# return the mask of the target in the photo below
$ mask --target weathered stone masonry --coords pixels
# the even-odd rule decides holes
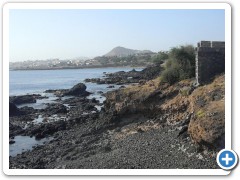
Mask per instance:
[[[203,84],[211,80],[214,76],[223,72],[225,72],[225,42],[217,41],[202,41],[198,43],[196,50],[196,78],[197,84]]]

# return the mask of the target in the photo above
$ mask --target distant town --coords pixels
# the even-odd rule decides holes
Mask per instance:
[[[109,67],[130,66],[134,67],[139,66],[147,66],[153,64],[154,58],[159,54],[148,50],[138,50],[128,49],[120,46],[113,49],[105,55],[96,57],[91,59],[85,58],[77,58],[73,59],[61,60],[57,58],[53,59],[41,60],[30,60],[18,62],[10,62],[10,70],[31,70],[64,69],[69,69],[86,68]]]

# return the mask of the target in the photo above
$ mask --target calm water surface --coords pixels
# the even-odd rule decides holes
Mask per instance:
[[[119,71],[130,71],[134,68],[128,67],[121,67],[123,68],[117,67],[119,68],[104,68],[82,69],[75,69],[53,70],[38,70],[16,71],[10,71],[10,96],[15,95],[20,95],[38,93],[42,94],[45,90],[52,89],[65,89],[73,87],[76,84],[81,82],[84,83],[85,78],[100,78],[104,77],[104,72],[111,73]],[[94,83],[85,83],[88,91],[92,92],[101,91],[106,91],[106,87],[109,85],[98,85]],[[142,70],[142,68],[135,68],[137,71]]]

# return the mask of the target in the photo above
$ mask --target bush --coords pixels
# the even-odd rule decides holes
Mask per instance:
[[[195,56],[194,47],[189,45],[185,46],[176,47],[171,49],[168,55],[168,59],[169,58],[166,63],[166,69],[163,71],[162,76],[162,80],[167,83],[172,84],[181,80],[190,78],[195,76]]]
[[[199,110],[196,114],[197,118],[201,118],[205,116],[205,114],[203,110]]]
[[[161,76],[161,80],[162,82],[166,82],[170,84],[173,84],[179,80],[179,69],[176,67],[171,67],[163,71],[162,75]]]
[[[186,45],[188,46],[183,46],[172,48],[170,52],[170,58],[174,63],[178,64],[181,69],[182,72],[181,73],[182,78],[180,79],[184,79],[192,77],[195,75],[195,54],[194,47],[190,45]]]

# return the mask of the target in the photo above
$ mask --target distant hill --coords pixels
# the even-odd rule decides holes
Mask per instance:
[[[140,54],[153,53],[152,51],[148,50],[135,50],[122,47],[118,46],[118,47],[113,48],[111,51],[104,55],[104,56],[109,57],[115,56],[119,57],[123,57],[127,56],[132,55]]]

